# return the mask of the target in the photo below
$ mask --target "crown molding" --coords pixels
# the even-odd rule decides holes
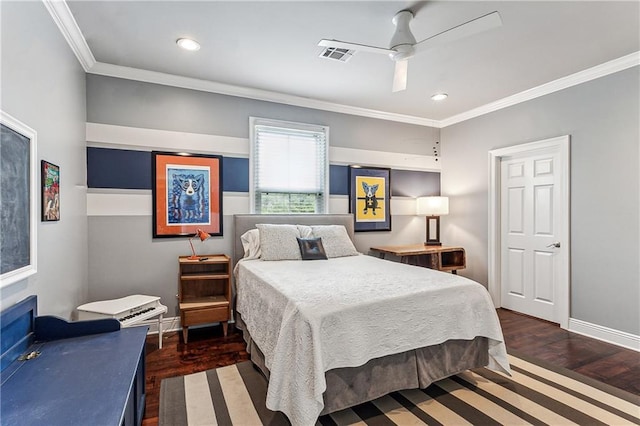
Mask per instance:
[[[587,69],[538,86],[465,112],[442,120],[439,123],[442,128],[505,108],[549,94],[583,83],[599,78],[636,66],[640,65],[640,52],[635,52],[624,56]]]
[[[352,106],[296,96],[270,91],[226,84],[211,81],[98,62],[95,59],[65,0],[42,0],[47,9],[86,72],[93,74],[159,84],[258,100],[359,116],[438,128],[442,128],[571,87],[586,82],[636,66],[640,65],[640,52],[635,52],[627,55],[541,85],[447,118],[441,120],[437,120]]]
[[[394,113],[346,105],[291,95],[265,90],[232,85],[211,81],[158,72],[135,68],[116,65],[100,62],[96,62],[94,66],[86,72],[93,74],[127,79],[220,94],[271,102],[347,114],[419,125],[433,127],[439,127],[438,121],[425,118]]]
[[[442,120],[438,120],[374,110],[295,96],[281,93],[226,84],[146,70],[98,62],[87,72],[94,74],[178,87],[221,94],[328,111],[432,127],[437,128],[442,128],[524,102],[624,70],[636,66],[640,65],[640,52],[635,52],[624,56],[521,92]]]
[[[178,87],[233,96],[341,113],[379,119],[431,127],[439,127],[439,121],[425,118],[339,104],[259,89],[231,85],[210,81],[104,63],[96,61],[78,25],[65,0],[42,0],[45,6],[76,56],[84,70],[88,73]]]
[[[42,0],[46,8],[79,61],[85,72],[87,72],[97,63],[76,21],[67,4],[64,0]]]

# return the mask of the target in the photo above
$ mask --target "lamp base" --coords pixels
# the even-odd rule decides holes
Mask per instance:
[[[425,246],[442,246],[442,243],[440,241],[440,216],[426,216],[426,240],[424,243]]]
[[[193,255],[190,256],[186,259],[191,260],[199,260],[199,256]]]

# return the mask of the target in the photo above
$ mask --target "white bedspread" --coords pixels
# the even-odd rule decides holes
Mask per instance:
[[[265,355],[265,362],[271,373],[267,395],[267,408],[283,411],[294,425],[313,425],[324,406],[322,395],[326,387],[324,372],[334,368],[361,366],[371,359],[440,343],[452,339],[472,339],[477,336],[489,337],[489,369],[510,372],[502,334],[497,315],[487,290],[482,285],[460,276],[383,260],[369,256],[360,255],[319,261],[240,261],[237,270],[237,310],[242,316],[248,330]]]

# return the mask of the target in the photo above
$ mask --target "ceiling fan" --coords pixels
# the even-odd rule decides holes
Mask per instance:
[[[407,82],[408,60],[416,54],[435,46],[459,39],[503,25],[500,15],[497,11],[489,13],[439,33],[417,43],[410,29],[410,23],[414,16],[410,10],[402,10],[393,17],[392,22],[397,27],[391,39],[389,48],[380,47],[329,39],[321,39],[318,46],[360,51],[365,52],[387,54],[395,63],[395,67],[392,92],[398,92],[406,89]]]

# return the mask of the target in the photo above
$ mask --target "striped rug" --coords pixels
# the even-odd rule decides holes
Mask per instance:
[[[462,425],[466,424],[481,425],[609,425],[640,424],[640,397],[603,384],[567,370],[548,366],[543,367],[539,362],[510,355],[512,378],[486,369],[467,371],[433,384],[426,389],[395,392],[373,401],[318,418],[318,425],[421,425]],[[159,426],[202,425],[288,425],[288,420],[282,413],[269,411],[265,405],[267,381],[248,361],[238,364],[180,377],[165,379],[161,382]]]

